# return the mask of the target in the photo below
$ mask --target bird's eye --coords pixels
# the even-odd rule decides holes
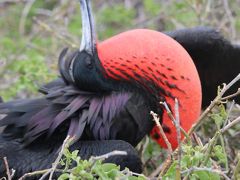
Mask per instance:
[[[87,68],[92,69],[93,67],[92,59],[90,57],[86,57],[85,59],[85,63]]]

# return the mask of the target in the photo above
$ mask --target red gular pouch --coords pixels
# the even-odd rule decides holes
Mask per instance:
[[[149,93],[156,93],[155,96],[163,97],[171,109],[174,115],[174,110],[175,98],[177,98],[179,102],[180,125],[187,133],[197,119],[200,114],[202,97],[201,86],[199,76],[193,61],[190,56],[180,44],[171,38],[164,34],[156,31],[144,29],[137,29],[121,33],[102,42],[97,45],[98,56],[108,78],[119,80],[123,79],[127,81],[131,81],[133,80],[149,91]],[[174,150],[178,146],[176,128],[168,116],[165,109],[163,107],[162,124],[167,130],[166,135]],[[157,127],[155,126],[150,134],[159,145],[166,148],[166,144],[161,136]],[[155,91],[151,91],[150,84],[154,86]],[[182,134],[181,139],[185,138]]]

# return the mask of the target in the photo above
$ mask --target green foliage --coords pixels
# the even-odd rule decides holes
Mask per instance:
[[[97,26],[100,30],[102,28],[105,30],[101,31],[100,32],[99,37],[100,39],[104,39],[115,34],[120,30],[118,29],[122,29],[125,27],[130,27],[133,22],[134,17],[135,15],[135,11],[132,9],[127,9],[121,4],[116,4],[116,5],[112,7],[108,7],[104,8],[101,12],[97,12],[101,15],[99,16],[97,16],[97,22],[101,22],[102,23]]]
[[[158,4],[156,0],[144,0],[143,3],[144,3],[145,11],[151,15],[151,16],[155,16],[159,14],[161,10],[161,6],[159,2],[158,1]]]
[[[155,164],[162,164],[166,157],[166,153],[164,149],[162,148],[154,141],[149,137],[147,137],[148,143],[148,144],[145,150],[143,155],[143,159],[146,161],[150,160],[150,159],[154,161]],[[147,164],[146,166],[147,172],[151,172],[155,170],[156,168],[157,167],[152,164]],[[141,141],[144,143],[145,143],[145,141]]]
[[[76,15],[75,13],[71,18],[70,16],[70,21],[68,25],[68,29],[70,33],[76,35],[74,36],[80,37],[81,31],[81,25],[82,27],[81,20],[80,21],[79,16],[80,12],[78,11],[76,11]]]
[[[227,113],[223,104],[219,105],[217,108],[217,112],[215,113],[213,112],[210,116],[214,121],[217,126],[218,129],[220,129],[220,128],[223,124],[225,121],[227,117]]]
[[[1,80],[5,80],[5,85],[0,86],[0,95],[5,99],[3,100],[8,100],[18,95],[23,94],[27,96],[35,95],[39,86],[53,79],[56,75],[50,70],[46,61],[46,57],[45,48],[51,47],[52,43],[50,38],[43,38],[36,34],[29,36],[19,35],[18,27],[23,7],[21,4],[18,6],[9,6],[8,8],[9,14],[6,16],[0,17],[0,25],[5,28],[0,30],[2,36],[0,39],[0,64],[6,64],[0,67],[0,72]],[[33,6],[30,11],[26,20],[25,29],[26,27],[27,32],[31,31],[33,25],[32,18],[37,10],[37,8],[43,7],[46,5],[41,1],[37,1]],[[55,64],[58,61],[53,60]]]
[[[184,173],[184,178],[186,175],[192,180],[198,179],[203,180],[207,179],[220,180],[220,175],[212,171],[211,172],[212,164],[212,158],[220,160],[216,162],[220,162],[219,163],[225,160],[225,156],[223,152],[222,146],[218,146],[214,147],[211,157],[207,162],[205,167],[202,164],[203,160],[206,155],[205,151],[205,147],[195,146],[195,147],[184,144],[182,147],[182,152],[183,150],[181,161],[181,169],[182,171],[189,170],[189,173]],[[176,170],[178,161],[176,159],[171,165],[166,174],[163,176],[163,180],[168,180],[177,178],[176,177]],[[196,170],[190,171],[190,169],[196,167]],[[197,169],[197,167],[201,167],[201,169]]]
[[[169,15],[169,16],[173,18],[174,16],[174,22],[178,22],[178,23],[183,25],[184,26],[197,26],[197,17],[196,12],[195,12],[191,9],[189,9],[188,2],[186,1],[177,1],[179,2],[174,3],[174,5],[167,7]],[[175,25],[170,23],[172,22],[170,20],[167,27],[173,29]]]
[[[72,152],[71,152],[67,149],[65,149],[64,154],[65,157],[60,162],[63,167],[63,172],[58,179],[59,180],[65,180],[69,179],[76,180],[83,180],[81,179],[91,180],[95,179],[106,180],[123,179],[130,180],[145,180],[144,176],[133,176],[128,169],[123,170],[125,171],[120,171],[120,167],[114,164],[110,163],[103,163],[102,160],[95,160],[94,158],[90,158],[90,160],[82,160],[78,155],[78,151],[76,150]]]
[[[14,58],[14,60],[10,63],[9,63],[7,68],[6,73],[3,74],[2,78],[9,79],[10,79],[9,75],[14,75],[14,74],[18,76],[18,78],[11,78],[11,82],[9,86],[5,87],[8,89],[0,89],[0,93],[4,98],[6,100],[10,99],[12,97],[17,95],[17,93],[22,92],[27,92],[32,93],[36,92],[39,86],[45,82],[49,81],[55,77],[50,71],[46,64],[45,59],[45,57],[41,55],[37,50],[32,49],[30,50],[25,52],[25,55],[20,55],[12,58]],[[13,41],[12,43],[10,39],[6,38],[3,40],[6,42],[5,45],[7,47],[9,46],[14,47]],[[21,43],[19,43],[17,48],[21,48]],[[14,48],[10,49],[14,51]]]
[[[32,92],[32,93],[37,91],[38,87],[44,82],[45,82],[49,81],[49,77],[51,77],[43,59],[43,57],[36,54],[33,55],[35,56],[30,56],[34,59],[30,60],[32,59],[19,60],[14,63],[15,64],[8,67],[12,70],[12,73],[18,73],[19,77],[12,82],[8,88],[7,92],[4,89],[0,92],[6,101],[7,100],[14,96],[19,92],[23,92],[25,91]],[[7,78],[7,74],[6,73],[3,77]]]

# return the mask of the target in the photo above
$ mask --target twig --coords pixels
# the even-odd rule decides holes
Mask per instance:
[[[205,166],[207,163],[210,157],[214,147],[218,139],[221,134],[219,131],[217,131],[214,136],[209,142],[206,150],[204,158],[201,164]]]
[[[239,95],[240,95],[240,89],[239,87],[236,93],[235,93],[222,98],[221,97],[221,101],[224,101],[230,99]]]
[[[169,155],[168,157],[164,162],[162,166],[162,168],[159,174],[158,179],[160,179],[167,171],[171,165],[171,164],[173,161],[171,157]]]
[[[9,163],[8,165],[7,157],[3,157],[4,163],[6,168],[6,172],[8,180],[11,180],[12,179],[12,175],[10,174]]]
[[[145,142],[144,143],[140,143],[139,151],[138,152],[141,158],[141,161],[144,162],[144,157],[143,159],[144,152],[145,152],[147,147],[149,143],[149,137],[147,136],[145,136]]]
[[[28,173],[26,173],[18,179],[21,180],[23,180],[28,177],[36,176],[37,175],[41,175],[46,173],[49,172],[50,169],[44,169],[46,170],[41,170]]]
[[[188,135],[191,135],[202,123],[204,119],[213,108],[214,106],[220,102],[221,102],[221,99],[225,92],[240,79],[240,74],[238,74],[228,85],[224,84],[224,85],[223,89],[219,92],[218,96],[213,100],[209,106],[201,115],[198,119],[197,123],[192,127],[188,133]],[[240,117],[238,118],[237,118],[229,124],[222,129],[221,129],[220,133],[219,130],[212,139],[213,139],[209,145],[212,148],[220,134],[223,133],[234,125],[240,122]],[[167,171],[170,166],[172,162],[171,159],[167,158],[163,164],[163,168],[160,174],[162,175]],[[177,153],[178,153],[179,149],[176,149],[173,154],[174,157]],[[208,157],[206,157],[205,160],[206,162],[208,159]]]
[[[224,133],[233,126],[239,123],[240,121],[240,117],[238,117],[236,118],[224,127],[221,129],[221,133]]]
[[[234,171],[233,176],[234,178],[231,179],[236,179],[237,180],[239,178],[240,174],[240,154],[238,154],[237,159],[238,157],[238,161]]]
[[[170,163],[171,165],[172,159],[172,151],[173,153],[172,147],[166,136],[162,127],[160,123],[158,115],[152,111],[150,113],[153,117],[153,119],[155,122],[159,130],[161,135],[164,140],[165,144],[166,143],[168,150],[168,156],[166,161],[165,159],[165,163],[162,165],[162,169],[160,169],[161,171],[158,177],[158,180],[165,172],[167,168],[168,170]]]
[[[178,149],[178,161],[176,171],[176,180],[181,180],[181,155],[182,151],[181,146],[181,138],[180,123],[179,107],[179,104],[177,98],[175,98],[175,111],[176,127],[177,133]]]
[[[51,167],[47,172],[43,174],[41,178],[38,180],[44,180],[47,175],[49,175],[49,180],[52,180],[53,175],[55,171],[56,170],[59,163],[64,153],[64,150],[69,147],[70,143],[74,138],[75,137],[71,137],[68,135],[65,139],[63,143],[60,151],[56,159],[52,165],[52,169]]]
[[[165,102],[160,102],[161,105],[163,105],[168,115],[172,121],[176,128],[176,120],[167,103]],[[191,142],[191,140],[187,132],[180,126],[180,129],[181,131],[184,135],[188,141],[189,142]]]
[[[151,178],[152,178],[156,177],[159,173],[159,171],[160,173],[163,168],[163,164],[159,165],[149,176]]]
[[[44,174],[50,171],[51,169],[52,168],[48,169],[40,170],[28,173],[26,173],[22,176],[18,179],[20,180],[23,180],[27,178],[27,177],[31,177]],[[55,172],[61,172],[61,173],[66,171],[60,169],[56,169]]]
[[[225,167],[228,172],[229,169],[228,164],[228,160],[225,147],[224,138],[222,133],[220,133],[220,142],[223,149],[223,153],[226,161],[225,162]],[[218,131],[221,131],[221,127],[216,121],[215,119],[215,123]],[[224,124],[223,122],[222,124]],[[227,122],[227,119],[226,120]]]
[[[205,118],[208,114],[213,108],[215,105],[221,101],[222,97],[228,89],[234,85],[238,80],[239,82],[240,76],[240,74],[238,74],[230,83],[226,85],[225,83],[223,87],[223,88],[219,93],[217,96],[200,116],[198,119],[196,124],[190,129],[188,134],[190,135],[199,127],[200,127],[203,122]]]
[[[136,176],[144,177],[144,179],[149,180],[151,179],[147,177],[142,174],[137,173],[133,172],[128,169],[125,169],[122,171],[121,172],[126,175],[133,176],[133,175]]]
[[[78,45],[77,45],[66,38],[60,34],[58,33],[47,24],[40,20],[35,17],[32,19],[41,27],[46,31],[50,32],[51,33],[57,37],[58,38],[65,42],[65,43],[69,45],[73,48],[78,48]]]
[[[223,126],[226,126],[229,122],[230,124],[230,119],[229,118],[235,104],[235,101],[233,100],[228,110],[226,119]]]
[[[194,139],[198,146],[203,147],[203,144],[201,140],[195,132],[193,132],[192,135],[193,139]]]
[[[151,175],[152,176],[159,174],[158,178],[160,178],[166,171],[170,165],[172,161],[172,153],[173,151],[171,145],[166,136],[159,121],[157,114],[151,111],[150,113],[153,117],[155,122],[157,125],[164,140],[167,145],[169,153],[169,155],[167,159],[163,164],[162,166],[157,168]],[[179,100],[175,99],[175,119],[174,117],[166,102],[160,102],[160,104],[163,104],[167,112],[167,113],[174,124],[177,130],[177,137],[179,146],[181,146],[181,129],[183,133],[187,135],[187,134],[184,129],[182,129],[180,125],[179,108],[178,101]],[[180,167],[181,157],[181,147],[179,151],[178,152],[179,166],[179,174],[178,179],[182,178],[181,177],[180,173],[181,165]],[[189,139],[189,136],[185,136],[188,137]]]
[[[25,32],[25,27],[26,19],[28,15],[31,8],[36,0],[31,0],[27,1],[27,2],[22,12],[21,19],[20,17],[19,30],[20,34],[22,34],[22,36]]]
[[[167,136],[166,136],[162,127],[160,123],[160,120],[157,114],[152,111],[150,113],[153,117],[153,119],[155,122],[159,130],[161,135],[163,138],[165,143],[166,143],[168,150],[170,157],[172,153],[173,152],[172,147],[168,139],[167,140]]]
[[[229,129],[233,126],[237,124],[239,121],[240,123],[240,117],[238,117],[228,124],[221,129],[216,132],[214,136],[210,141],[208,146],[206,154],[202,164],[205,165],[207,162],[213,149],[214,145],[215,145],[218,138]],[[227,166],[226,168],[228,168]]]
[[[108,153],[98,156],[94,157],[94,156],[90,158],[90,161],[104,160],[112,156],[121,155],[127,155],[127,152],[125,151],[114,150],[114,151]]]

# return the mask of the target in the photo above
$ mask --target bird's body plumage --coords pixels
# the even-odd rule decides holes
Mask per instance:
[[[99,93],[82,91],[71,85],[66,85],[63,80],[58,79],[40,89],[47,94],[42,98],[22,101],[14,101],[0,104],[0,114],[8,114],[0,122],[0,126],[7,126],[2,135],[3,136],[9,138],[21,138],[26,146],[38,138],[49,138],[56,135],[55,131],[62,129],[62,137],[69,135],[71,136],[75,136],[75,140],[104,140],[117,139],[124,140],[135,146],[150,130],[153,124],[149,117],[148,113],[150,109],[143,97],[139,94],[134,94],[130,92],[121,92]]]

